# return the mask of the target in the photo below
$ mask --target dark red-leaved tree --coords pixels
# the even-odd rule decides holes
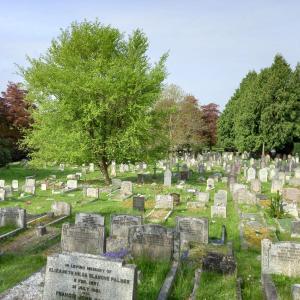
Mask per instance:
[[[201,106],[202,112],[202,117],[205,125],[202,131],[203,138],[205,139],[206,143],[210,148],[215,145],[216,145],[217,139],[217,121],[219,117],[220,113],[218,104],[213,103],[209,103],[209,104]]]
[[[6,141],[10,148],[12,159],[15,160],[22,158],[26,154],[18,149],[18,143],[22,136],[22,132],[24,128],[28,128],[32,121],[29,109],[30,105],[25,99],[26,94],[27,92],[23,89],[22,89],[20,84],[9,82],[9,83],[5,92],[2,92],[2,96],[0,99],[0,138]]]

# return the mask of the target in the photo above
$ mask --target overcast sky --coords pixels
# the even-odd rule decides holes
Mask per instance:
[[[4,90],[8,81],[22,81],[16,74],[17,68],[14,64],[26,65],[26,56],[37,57],[49,47],[51,39],[57,36],[61,28],[67,27],[72,21],[91,20],[98,18],[102,23],[111,25],[118,28],[127,35],[137,28],[141,28],[149,38],[150,44],[149,55],[152,61],[157,61],[163,52],[169,51],[169,56],[167,64],[169,74],[167,82],[177,84],[185,91],[192,94],[203,104],[214,102],[223,107],[231,96],[241,80],[249,70],[257,70],[270,65],[276,53],[281,53],[293,68],[300,59],[300,0],[235,0],[218,1],[214,0],[201,1],[153,0],[149,1],[137,0],[133,1],[69,0],[18,0],[12,1],[0,0],[1,15],[0,20],[0,90]]]

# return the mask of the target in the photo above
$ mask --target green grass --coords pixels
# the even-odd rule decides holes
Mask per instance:
[[[278,295],[279,295],[281,300],[288,300],[292,299],[291,288],[292,285],[297,283],[298,285],[300,282],[300,277],[296,278],[290,278],[286,276],[280,275],[272,275],[272,278],[277,290]]]

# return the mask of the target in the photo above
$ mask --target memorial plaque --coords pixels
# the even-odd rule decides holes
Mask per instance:
[[[51,209],[54,213],[55,216],[69,216],[71,213],[71,205],[65,202],[54,202],[51,207]]]
[[[128,230],[130,226],[141,225],[142,225],[142,220],[141,216],[123,215],[111,215],[110,232],[110,236],[115,236],[120,238],[124,238],[128,239]]]
[[[170,209],[172,210],[174,206],[173,197],[170,195],[157,195],[156,198],[155,208],[158,209]]]
[[[269,274],[279,274],[288,276],[292,277],[296,277],[300,276],[300,243],[286,241],[282,242],[272,243],[269,239],[265,239],[261,241],[262,251],[261,257],[262,269],[262,273]]]
[[[26,211],[27,210],[16,207],[7,207],[3,208],[0,208],[0,227],[6,226],[8,225],[12,225],[16,226],[20,228],[26,228]]]
[[[182,241],[189,242],[194,242],[207,244],[208,242],[208,235],[209,229],[208,220],[207,218],[203,218],[181,217],[176,217],[176,230],[178,233],[179,231],[181,243]]]
[[[104,253],[105,249],[105,228],[101,226],[91,227],[86,226],[81,224],[76,224],[72,225],[65,223],[62,227],[61,245],[62,251],[75,252],[93,254],[100,254]]]
[[[136,300],[137,278],[137,271],[135,265],[125,265],[122,261],[114,259],[114,260],[95,255],[73,253],[67,254],[65,253],[48,256],[47,260],[43,298],[46,300],[76,299],[103,300]]]
[[[145,197],[143,196],[134,196],[133,199],[133,209],[136,209],[140,211],[144,211],[145,209]]]
[[[100,226],[104,226],[105,224],[105,217],[99,214],[87,213],[77,213],[75,219],[75,224],[87,226],[91,227]]]
[[[174,234],[173,230],[159,225],[147,224],[148,225],[133,226],[129,228],[128,240],[129,248],[133,257],[146,257],[153,260],[170,260],[173,254]]]

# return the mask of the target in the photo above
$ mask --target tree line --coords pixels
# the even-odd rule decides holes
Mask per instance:
[[[239,87],[228,102],[218,121],[218,143],[227,150],[249,151],[260,154],[263,150],[268,151],[275,150],[279,152],[291,153],[294,143],[299,142],[300,134],[300,65],[298,64],[293,70],[281,55],[276,55],[271,66],[263,69],[259,72],[252,71],[247,74],[240,83]]]

